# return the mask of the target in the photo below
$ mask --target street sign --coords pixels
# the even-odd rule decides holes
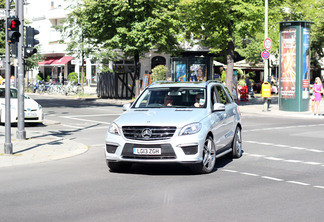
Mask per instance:
[[[266,50],[264,50],[261,54],[262,58],[264,59],[268,59],[270,56],[270,52]]]
[[[272,48],[272,40],[269,38],[267,38],[265,39],[263,44],[265,49],[268,51]]]

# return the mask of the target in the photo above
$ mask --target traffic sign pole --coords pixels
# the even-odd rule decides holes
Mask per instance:
[[[11,106],[10,101],[10,46],[8,42],[8,30],[7,25],[5,27],[5,59],[6,57],[5,64],[5,134],[4,153],[7,154],[12,154],[13,152],[12,144],[11,139],[11,114],[10,110]],[[6,25],[7,23],[8,17],[10,13],[10,2],[6,0],[6,14],[5,23]]]
[[[268,0],[265,0],[265,28],[264,26],[265,32],[265,39],[269,38],[268,37]],[[268,82],[268,74],[269,76],[268,69],[268,61],[269,63],[268,59],[265,59],[264,62],[264,82]],[[269,104],[268,98],[265,97],[264,100],[264,104],[263,111],[268,111],[268,102]]]

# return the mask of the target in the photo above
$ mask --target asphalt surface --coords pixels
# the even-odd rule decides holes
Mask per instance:
[[[17,140],[12,129],[11,130],[11,141],[13,149],[13,154],[4,154],[5,134],[5,128],[2,124],[0,127],[0,167],[7,167],[25,164],[37,163],[67,158],[82,154],[88,151],[88,147],[85,145],[77,142],[52,135],[48,132],[26,132],[27,136],[26,140]],[[321,112],[319,116],[312,115],[310,106],[309,111],[303,112],[292,112],[279,110],[278,99],[277,97],[271,97],[271,103],[268,110],[264,111],[264,105],[263,98],[252,98],[248,101],[239,101],[239,108],[242,116],[247,115],[255,115],[274,116],[286,118],[316,118],[324,120],[324,103],[323,98],[321,104]],[[99,102],[115,104],[119,104],[119,105],[130,102],[129,100],[117,100],[94,98]],[[59,122],[45,120],[43,125],[60,124]],[[86,98],[75,98],[78,99],[88,99]]]

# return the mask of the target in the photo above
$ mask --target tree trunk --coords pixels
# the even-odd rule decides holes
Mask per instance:
[[[230,92],[232,92],[233,86],[233,78],[234,60],[234,47],[233,32],[232,28],[233,22],[231,21],[228,27],[228,30],[230,39],[228,43],[227,63],[226,78],[226,85],[228,88]]]
[[[139,81],[140,75],[140,68],[139,57],[139,53],[137,50],[134,55],[135,71],[135,83],[136,81],[135,90],[135,97],[137,97],[139,95],[140,91],[140,85]]]

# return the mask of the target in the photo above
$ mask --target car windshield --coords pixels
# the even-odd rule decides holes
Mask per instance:
[[[160,87],[158,88],[147,88],[141,95],[136,102],[133,107],[136,108],[201,108],[206,107],[206,95],[205,88],[181,87]]]
[[[15,89],[10,89],[10,94],[11,98],[17,98],[17,90]],[[5,98],[5,88],[0,88],[0,98]]]

